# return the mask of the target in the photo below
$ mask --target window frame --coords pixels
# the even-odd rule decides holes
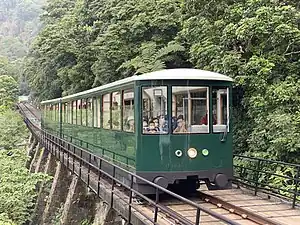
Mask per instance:
[[[135,99],[135,95],[136,95],[134,87],[130,87],[132,88],[128,88],[122,89],[121,102],[122,102],[121,107],[121,123],[121,131],[124,132],[132,134],[136,132],[136,124],[134,126],[135,131],[130,131],[123,129],[125,128],[124,123],[124,111],[125,113],[124,94],[130,92],[134,93],[133,94],[133,98],[130,101],[131,105],[130,103],[131,108],[133,111],[134,122],[136,123],[135,109],[135,104],[136,106]],[[132,103],[133,100],[133,105]]]
[[[104,92],[101,96],[101,111],[102,113],[101,118],[102,128],[106,130],[112,130],[111,115],[112,117],[111,113],[111,109],[112,103],[111,98],[112,100],[112,93],[110,92]],[[109,125],[108,127],[104,127],[104,117],[103,117],[104,115],[104,98],[107,94],[109,97],[109,106],[108,111],[105,111],[106,113],[108,112],[109,117],[108,122],[109,120]]]
[[[123,90],[116,90],[111,92],[111,107],[110,111],[111,115],[110,121],[111,125],[111,130],[116,131],[122,131],[122,125],[120,124],[124,123],[122,121],[122,109],[121,111],[122,105],[122,96]],[[120,105],[118,107],[118,111],[120,112],[120,116],[119,121],[120,125],[116,128],[113,127],[113,106],[112,108],[113,104],[113,95],[114,93],[118,93],[120,96]]]
[[[230,101],[229,97],[230,97],[229,93],[230,89],[230,86],[225,86],[227,85],[223,86],[222,85],[220,86],[216,86],[212,85],[211,88],[211,94],[213,94],[213,89],[216,88],[220,89],[224,89],[226,88],[227,93],[226,98],[227,96],[226,104],[227,102],[227,110],[226,108],[227,114],[227,122],[226,127],[227,125],[227,131],[225,132],[229,133],[231,132],[230,129],[230,123],[231,125],[230,118]],[[212,124],[212,132],[213,134],[217,134],[224,133],[224,131],[220,131],[218,132],[214,131],[214,124]],[[212,101],[212,105],[213,107],[213,103]]]
[[[165,87],[167,88],[166,92],[167,94],[166,103],[166,107],[165,109],[167,113],[168,116],[169,112],[169,99],[168,94],[169,96],[169,90],[172,86],[173,85],[165,84],[156,84],[154,85],[146,84],[140,86],[140,93],[141,93],[139,97],[141,104],[140,102],[139,115],[140,121],[141,121],[139,126],[140,126],[141,131],[141,135],[152,136],[164,135],[168,135],[171,134],[171,127],[168,121],[168,131],[165,133],[161,133],[160,131],[156,133],[144,133],[143,130],[143,111],[143,88],[148,88],[160,86],[158,87]]]
[[[206,101],[207,119],[207,132],[203,133],[195,132],[186,132],[174,133],[174,131],[172,128],[172,126],[168,128],[171,130],[171,134],[176,135],[186,135],[184,134],[193,135],[204,135],[211,134],[211,126],[210,115],[211,113],[210,100],[211,102],[210,95],[212,88],[211,90],[211,85],[204,84],[206,85],[200,84],[194,84],[190,85],[186,85],[186,87],[193,87],[206,88],[207,92],[206,93]],[[185,85],[179,85],[175,84],[177,85],[170,85],[172,98],[171,114],[173,115],[173,87],[185,87]],[[191,98],[191,100],[194,99],[201,99],[199,98]],[[175,104],[175,109],[177,108]],[[201,125],[200,123],[199,125]],[[176,102],[175,103],[176,105]]]

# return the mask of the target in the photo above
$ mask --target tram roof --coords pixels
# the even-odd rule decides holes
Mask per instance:
[[[227,81],[231,82],[234,80],[228,76],[219,73],[208,71],[198,69],[182,68],[175,69],[168,69],[156,71],[140,75],[136,75],[123,79],[107,84],[94,88],[81,92],[70,95],[60,98],[49,100],[43,101],[40,103],[46,103],[57,102],[60,100],[66,100],[75,98],[80,96],[84,96],[94,92],[96,92],[107,89],[117,86],[124,85],[135,81],[156,80],[204,80],[223,81]]]

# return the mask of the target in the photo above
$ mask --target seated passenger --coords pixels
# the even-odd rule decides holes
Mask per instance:
[[[133,132],[134,132],[134,117],[133,116],[129,116],[127,122],[127,127],[126,131]]]
[[[158,118],[153,118],[153,120],[155,127],[159,129],[159,122]]]
[[[200,121],[200,125],[207,125],[208,123],[208,117],[207,112],[201,119]],[[216,125],[217,123],[215,115],[213,117],[213,125]]]
[[[143,128],[147,127],[148,125],[147,121],[145,120],[143,120]]]
[[[150,121],[149,123],[149,127],[146,129],[147,133],[155,133],[159,132],[159,130],[155,125],[154,121]]]
[[[185,126],[185,121],[182,119],[184,118],[179,116],[177,119],[177,126],[173,132],[176,133],[183,133],[187,132],[187,130]]]
[[[168,118],[167,114],[166,116],[161,115],[159,118],[159,127],[160,131],[168,132]]]

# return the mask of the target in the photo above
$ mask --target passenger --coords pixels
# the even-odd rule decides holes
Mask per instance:
[[[201,118],[200,123],[200,125],[207,125],[208,122],[207,113]]]
[[[143,116],[143,128],[147,127],[148,125],[148,118],[145,116]]]
[[[132,132],[134,132],[134,117],[133,116],[129,116],[127,122],[128,120],[127,125],[128,123],[128,127],[127,131]]]
[[[185,121],[183,119],[183,115],[181,118],[180,115],[177,119],[177,126],[175,130],[172,132],[177,133],[183,133],[187,132],[187,130],[185,126]]]
[[[143,128],[147,127],[148,125],[147,121],[145,120],[143,120]]]
[[[159,128],[159,122],[158,118],[153,118],[153,122],[154,122],[156,128]]]
[[[207,113],[201,118],[200,123],[200,125],[207,125],[208,123],[208,117]],[[216,117],[217,116],[213,115],[213,125],[216,125],[217,124]]]
[[[175,130],[177,126],[177,121],[175,116],[173,116],[172,119],[172,130]]]
[[[165,116],[161,115],[159,118],[159,127],[160,131],[168,132],[168,119],[167,115]]]
[[[149,124],[149,129],[148,127],[146,131],[149,133],[155,133],[159,132],[159,129],[155,126],[155,122],[154,121],[150,121]]]
[[[161,115],[157,118],[159,118],[159,122],[158,122],[160,130],[162,130],[162,129],[165,124],[165,117],[162,115]]]

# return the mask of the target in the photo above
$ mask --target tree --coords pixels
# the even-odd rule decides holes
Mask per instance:
[[[235,133],[240,135],[241,129],[250,133],[242,133],[243,137],[235,135],[235,146],[247,147],[251,154],[276,159],[290,161],[298,161],[290,156],[299,155],[300,146],[299,119],[300,106],[299,77],[299,46],[300,42],[299,17],[299,11],[291,5],[287,5],[278,1],[264,0],[253,1],[249,0],[234,3],[229,1],[223,1],[223,9],[214,13],[210,11],[200,12],[189,17],[187,12],[180,36],[182,42],[189,46],[190,60],[196,67],[228,74],[234,78],[236,86],[243,89],[243,99],[238,103],[236,115],[241,118],[247,118],[247,120],[238,120]],[[210,9],[218,8],[217,2],[211,2]],[[189,8],[195,8],[192,1],[188,1]],[[235,149],[242,152],[246,149]]]
[[[18,85],[16,81],[11,77],[6,75],[1,75],[0,78],[0,106],[10,107],[13,105],[17,98],[18,90]]]

